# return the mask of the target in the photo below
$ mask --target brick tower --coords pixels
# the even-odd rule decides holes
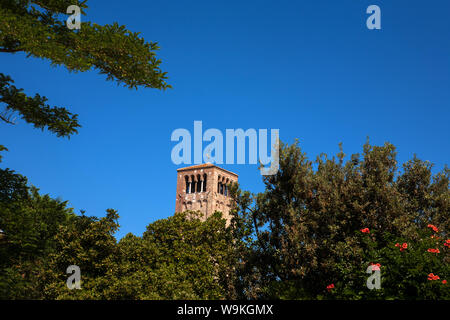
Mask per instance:
[[[199,211],[203,213],[205,218],[209,217],[216,211],[222,212],[224,218],[229,222],[231,218],[229,214],[231,207],[231,200],[228,189],[230,184],[238,181],[238,175],[234,173],[218,167],[210,163],[207,163],[183,168],[177,169],[177,173],[176,212],[183,212],[187,210]]]

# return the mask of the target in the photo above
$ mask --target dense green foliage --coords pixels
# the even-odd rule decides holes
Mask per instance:
[[[449,298],[449,286],[441,282],[450,278],[449,257],[449,247],[443,244],[448,237],[450,211],[449,172],[447,168],[433,176],[430,164],[415,158],[405,164],[401,173],[397,168],[395,148],[388,143],[381,147],[371,146],[367,142],[362,156],[355,154],[345,163],[343,150],[330,160],[324,154],[314,162],[310,161],[297,145],[283,146],[280,153],[280,170],[276,175],[264,177],[266,191],[256,195],[234,188],[233,193],[238,204],[235,214],[235,224],[241,241],[238,248],[245,262],[239,271],[241,282],[240,287],[245,288],[245,296],[252,298],[278,298],[301,299],[342,298],[350,299],[367,298],[397,299],[432,298]],[[373,263],[379,263],[382,281],[381,290],[369,290],[366,286],[366,268]],[[437,227],[436,238],[430,238],[429,223]],[[395,243],[407,243],[408,249],[400,251]],[[429,273],[438,274],[440,281],[428,280]],[[428,248],[439,248],[440,253],[429,253]],[[370,235],[362,232],[367,227]]]
[[[104,219],[90,221],[85,217],[73,226],[63,227],[56,237],[56,250],[50,257],[45,290],[45,298],[68,299],[217,299],[229,297],[229,289],[232,285],[232,260],[231,233],[225,229],[225,222],[219,213],[209,218],[204,222],[192,217],[196,213],[190,213],[191,218],[187,219],[189,212],[176,214],[172,217],[154,222],[147,227],[147,231],[140,237],[128,234],[116,244],[113,234],[118,227],[116,220],[118,216],[112,209]],[[72,264],[78,265],[82,272],[82,290],[67,290],[65,269]]]
[[[49,254],[54,251],[56,244],[54,239],[60,226],[67,224],[76,216],[66,207],[66,203],[51,199],[49,196],[41,196],[36,188],[27,186],[27,179],[7,169],[5,170],[0,169],[0,228],[3,232],[3,236],[0,240],[0,298],[38,298],[42,297],[41,277]]]
[[[147,231],[140,237],[128,234],[117,243],[114,233],[119,229],[117,212],[109,208],[104,218],[89,217],[84,215],[75,215],[65,202],[61,202],[39,194],[36,188],[27,186],[27,179],[11,171],[0,169],[0,228],[2,232],[0,239],[0,299],[217,299],[234,297],[234,257],[231,234],[220,214],[215,214],[202,223],[199,213],[192,212],[178,213],[172,217],[154,222],[147,227]],[[69,265],[80,266],[82,278],[82,290],[69,290],[66,284],[67,277],[66,270]]]
[[[446,282],[450,279],[448,226],[449,220],[449,169],[432,175],[430,164],[415,158],[404,164],[401,171],[397,170],[395,148],[389,144],[379,147],[365,144],[363,156],[354,155],[346,163],[342,152],[335,158],[319,157],[314,165],[295,144],[282,147],[280,154],[280,170],[277,175],[265,177],[266,191],[255,195],[233,186],[231,192],[236,202],[231,223],[228,227],[219,212],[202,222],[199,212],[178,213],[171,217],[151,223],[142,236],[127,235],[118,242],[114,236],[119,227],[117,212],[109,208],[104,218],[75,215],[66,203],[39,194],[36,188],[27,186],[27,179],[9,170],[0,170],[0,227],[3,231],[0,238],[0,299],[231,299],[235,298],[254,299],[268,298],[283,299],[450,299],[450,288]],[[81,290],[69,290],[65,284],[69,276],[65,271],[72,264],[81,268]],[[368,266],[379,265],[382,288],[370,290],[366,285]]]

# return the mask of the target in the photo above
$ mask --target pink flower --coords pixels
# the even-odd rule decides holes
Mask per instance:
[[[371,264],[372,268],[372,271],[379,270],[380,270],[381,264],[377,263],[375,264]]]

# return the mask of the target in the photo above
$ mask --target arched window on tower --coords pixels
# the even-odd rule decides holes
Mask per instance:
[[[197,175],[197,185],[196,192],[199,192],[200,193],[202,189],[202,183],[200,175]]]
[[[224,185],[224,195],[227,196],[228,196],[228,179],[227,179]]]
[[[187,176],[185,176],[186,189],[185,193],[186,192],[187,194],[190,193],[190,186],[189,177]]]
[[[192,191],[189,193],[195,193],[196,187],[195,177],[192,174],[191,179],[191,187],[190,191]]]
[[[207,179],[207,175],[205,173],[203,176],[203,190],[201,191],[206,192]]]

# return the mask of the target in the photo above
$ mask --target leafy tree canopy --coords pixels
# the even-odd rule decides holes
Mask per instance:
[[[61,225],[70,224],[75,216],[70,208],[66,208],[68,203],[52,199],[47,195],[40,195],[37,188],[28,187],[26,178],[9,170],[0,169],[0,228],[2,232],[0,239],[0,299],[23,298],[42,298],[42,283],[40,277],[45,269],[47,258],[56,246],[54,239]]]
[[[231,193],[236,202],[229,227],[218,212],[203,222],[197,212],[185,212],[151,223],[141,237],[129,234],[119,241],[113,236],[119,227],[117,211],[109,209],[103,218],[74,215],[64,202],[40,195],[34,187],[27,187],[27,179],[9,170],[0,170],[0,228],[4,231],[0,238],[0,298],[73,299],[217,299],[230,298],[259,299],[263,298],[300,299],[450,299],[450,288],[447,283],[450,278],[450,241],[448,234],[450,211],[449,171],[446,167],[440,172],[432,173],[432,165],[415,157],[398,169],[394,147],[387,143],[383,146],[372,146],[366,143],[362,155],[353,154],[347,162],[342,151],[335,157],[319,156],[315,162],[309,160],[297,145],[282,145],[280,152],[280,170],[276,175],[264,177],[266,191],[254,195],[233,184]],[[68,290],[66,268],[75,264],[81,268],[81,290]],[[366,286],[367,268],[374,265],[381,268],[381,289],[371,290]]]
[[[345,155],[342,150],[336,157],[320,156],[314,161],[309,160],[297,144],[283,145],[280,151],[280,170],[276,175],[264,177],[265,192],[254,195],[235,186],[232,191],[237,204],[234,214],[235,237],[243,264],[238,268],[241,291],[246,297],[255,298],[267,297],[272,298],[308,299],[339,297],[353,299],[364,298],[406,299],[423,298],[449,298],[449,286],[426,279],[428,274],[440,272],[441,280],[450,278],[450,251],[447,243],[450,218],[450,172],[447,167],[433,176],[431,164],[414,158],[403,165],[403,170],[398,170],[395,147],[387,142],[384,146],[371,146],[368,142],[364,147],[362,155],[352,155],[348,161],[344,161]],[[370,263],[381,263],[385,281],[381,291],[371,291],[366,287],[365,280],[368,276],[365,272]],[[400,251],[395,243],[409,243],[408,250]],[[427,225],[434,225],[438,231],[431,237]],[[371,230],[369,238],[359,230]],[[439,253],[429,253],[430,248],[439,249]],[[333,283],[334,289],[326,290]]]
[[[114,210],[108,210],[107,217],[97,220],[91,220],[78,216],[78,221],[70,226],[62,227],[56,238],[57,250],[51,255],[49,267],[46,274],[45,297],[52,299],[219,299],[233,296],[233,263],[234,259],[233,250],[230,244],[232,237],[220,214],[215,214],[203,222],[199,220],[199,214],[194,212],[177,213],[172,217],[151,223],[142,237],[128,234],[116,244],[113,234],[118,227],[116,220],[118,217]],[[81,272],[81,282],[82,290],[69,290],[66,285],[67,275],[64,270],[71,264],[79,265]]]
[[[102,26],[94,23],[82,21],[80,30],[70,30],[66,25],[67,16],[66,11],[70,5],[78,5],[83,13],[87,8],[87,1],[73,0],[0,0],[0,53],[10,53],[25,52],[27,56],[49,60],[52,66],[61,65],[74,72],[95,69],[106,75],[108,80],[114,80],[128,88],[140,87],[162,89],[171,88],[166,82],[168,76],[160,68],[161,60],[156,57],[156,52],[159,48],[157,42],[147,42],[136,33],[117,23]],[[63,107],[53,107],[47,104],[47,98],[38,94],[29,97],[21,88],[17,88],[10,76],[0,73],[0,104],[4,104],[4,109],[0,114],[0,120],[9,124],[14,124],[14,115],[18,113],[23,120],[42,130],[46,128],[60,137],[69,137],[76,133],[80,125],[76,116]],[[0,152],[6,149],[0,145]]]

